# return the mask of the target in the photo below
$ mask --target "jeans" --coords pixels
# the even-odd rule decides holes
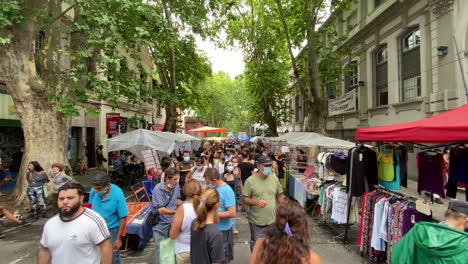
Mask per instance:
[[[255,242],[261,237],[262,237],[265,231],[269,226],[269,225],[264,226],[260,226],[249,222],[249,225],[251,233],[251,238],[250,247],[252,252],[255,245]]]
[[[155,260],[156,260],[155,264],[160,264],[160,245],[161,241],[167,238],[166,236],[157,231],[153,231],[153,235],[155,240]]]
[[[118,227],[116,228],[109,229],[110,237],[112,245],[112,249],[117,237],[119,228]],[[113,252],[112,260],[112,264],[120,264],[121,262],[120,253],[118,250],[117,252]]]
[[[45,215],[46,211],[46,206],[44,198],[44,191],[43,186],[40,186],[36,187],[28,187],[27,189],[27,193],[30,203],[31,210],[35,217],[38,214],[36,206],[37,204],[39,205],[41,209],[40,213]]]

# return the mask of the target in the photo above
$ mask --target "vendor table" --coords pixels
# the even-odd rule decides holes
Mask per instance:
[[[289,187],[288,192],[289,196],[298,202],[301,206],[305,208],[307,200],[311,200],[319,194],[314,194],[308,191],[307,188],[307,184],[302,182],[302,178],[298,177],[302,175],[301,173],[294,173],[290,175],[289,180]]]
[[[146,221],[151,211],[151,203],[147,202],[138,202],[134,203],[127,203],[127,208],[128,206],[129,213],[127,217],[127,223],[122,235],[123,236],[130,235],[135,235],[139,237],[138,246],[139,250],[143,249],[146,243],[151,237],[153,233],[152,227],[146,224]],[[127,243],[128,241],[128,236],[127,237]]]

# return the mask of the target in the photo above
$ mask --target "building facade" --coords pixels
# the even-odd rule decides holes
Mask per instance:
[[[347,56],[336,63],[348,64],[350,70],[343,77],[339,89],[343,97],[329,100],[330,107],[338,102],[340,107],[329,111],[327,130],[331,136],[353,140],[356,128],[382,126],[408,122],[425,118],[457,107],[467,103],[464,79],[468,79],[468,17],[465,12],[468,8],[468,0],[363,0],[354,1],[350,9],[343,12],[339,10],[334,12],[327,23],[335,26],[339,36],[347,32],[347,40],[342,45],[352,46],[354,56]],[[302,131],[305,107],[301,94],[289,95],[293,115],[290,123],[283,126],[282,131]]]

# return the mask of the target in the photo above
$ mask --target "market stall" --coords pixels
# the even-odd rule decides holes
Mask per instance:
[[[376,186],[364,186],[360,184],[365,181],[361,172],[355,171],[350,172],[351,185],[348,190],[348,203],[357,198],[362,198],[360,229],[358,241],[362,253],[375,261],[384,261],[389,259],[393,248],[401,238],[418,221],[432,221],[432,213],[430,205],[420,198],[416,198],[400,192],[400,186],[407,186],[407,172],[408,150],[405,145],[417,145],[421,151],[416,156],[418,176],[418,184],[417,189],[419,193],[423,191],[430,192],[433,200],[434,192],[442,197],[448,196],[456,199],[457,186],[468,187],[468,176],[466,172],[468,165],[468,149],[465,145],[468,141],[468,104],[458,108],[424,119],[407,123],[381,127],[365,128],[359,128],[356,132],[356,140],[360,142],[381,142],[376,154],[373,150],[366,150],[368,154],[365,158],[360,154],[364,149],[359,145],[354,148],[356,158],[353,164],[369,170],[374,175],[377,182]],[[433,143],[438,145],[421,145],[421,143]],[[401,206],[394,206],[396,200]],[[378,189],[371,192],[372,187]],[[371,187],[366,190],[361,187]]]
[[[172,139],[157,132],[152,131],[144,129],[140,129],[127,133],[111,138],[107,140],[107,152],[125,150],[132,152],[136,157],[143,161],[142,150],[155,150],[163,152],[169,154],[173,152],[175,148],[176,143],[175,139]]]
[[[292,132],[278,137],[269,137],[263,138],[263,141],[270,145],[270,150],[278,155],[288,153],[287,165],[288,169],[284,183],[284,187],[288,186],[288,193],[290,197],[298,201],[301,205],[305,207],[308,201],[319,196],[319,186],[324,182],[330,180],[339,181],[343,181],[343,177],[346,173],[342,169],[337,166],[333,168],[339,172],[324,168],[329,165],[329,159],[335,165],[339,163],[341,167],[346,160],[347,150],[355,145],[354,143],[347,141],[321,135],[317,133],[307,132]],[[325,153],[331,154],[325,157]]]

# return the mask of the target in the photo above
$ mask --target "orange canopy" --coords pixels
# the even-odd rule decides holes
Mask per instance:
[[[218,132],[227,132],[229,131],[223,128],[218,128],[205,126],[200,128],[189,130],[187,132]]]

